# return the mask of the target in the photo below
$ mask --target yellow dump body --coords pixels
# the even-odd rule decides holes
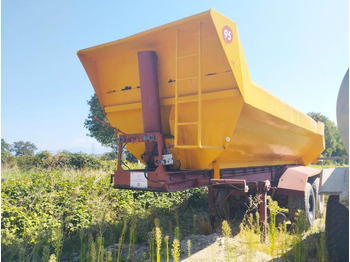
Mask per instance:
[[[227,168],[290,164],[299,164],[306,165],[318,157],[324,149],[324,126],[283,102],[252,82],[248,70],[235,23],[212,9],[199,14],[116,41],[79,51],[78,55],[89,77],[109,121],[112,125],[129,134],[143,133],[143,125],[138,64],[137,55],[139,51],[155,51],[158,58],[158,76],[162,126],[163,134],[174,134],[175,140],[167,139],[166,143],[175,144],[172,149],[173,158],[181,161],[181,169]],[[127,149],[138,159],[146,149],[144,143],[128,144]]]

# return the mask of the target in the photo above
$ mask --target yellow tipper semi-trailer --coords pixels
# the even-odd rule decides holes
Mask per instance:
[[[144,170],[123,170],[121,156],[122,150],[119,150],[118,167],[112,177],[114,187],[119,188],[158,191],[174,191],[203,186],[209,186],[209,202],[211,215],[215,214],[216,209],[235,195],[260,194],[262,202],[259,207],[260,217],[264,222],[266,218],[266,196],[271,195],[283,205],[304,209],[308,212],[309,220],[312,224],[320,199],[315,195],[320,171],[306,166],[316,159],[324,149],[324,125],[291,107],[254,83],[250,77],[237,31],[236,24],[216,11],[211,10],[177,21],[119,40],[79,51],[78,55],[88,75],[107,118],[119,139],[119,148],[126,147],[137,158],[146,165]]]

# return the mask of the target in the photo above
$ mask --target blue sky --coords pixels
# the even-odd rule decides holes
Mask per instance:
[[[294,107],[305,113],[312,111],[321,113],[336,122],[335,109],[338,88],[349,65],[349,8],[347,0],[249,1],[238,0],[194,1],[188,0],[166,1],[137,1],[39,0],[33,1],[15,0],[3,0],[1,8],[1,137],[9,143],[21,140],[32,142],[38,147],[38,151],[47,150],[54,152],[62,150],[81,151],[88,153],[100,153],[108,150],[103,148],[93,139],[86,136],[87,132],[83,125],[89,109],[86,102],[93,93],[93,89],[83,68],[76,54],[78,50],[118,39],[213,8],[236,22],[252,79],[256,83]]]

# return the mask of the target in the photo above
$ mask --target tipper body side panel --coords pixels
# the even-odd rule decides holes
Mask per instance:
[[[128,134],[138,134],[144,131],[143,125],[141,92],[138,64],[138,51],[154,51],[157,56],[157,63],[162,133],[172,135],[173,139],[165,138],[164,143],[169,144],[173,159],[181,162],[181,169],[212,169],[215,162],[220,169],[225,168],[271,165],[298,164],[307,165],[324,150],[323,131],[323,124],[315,122],[308,116],[291,107],[252,82],[246,64],[235,23],[213,10],[187,18],[113,42],[79,51],[78,54],[87,72],[101,104],[111,125],[116,127]],[[144,162],[141,157],[145,150],[145,143],[129,143],[126,148],[136,157]]]

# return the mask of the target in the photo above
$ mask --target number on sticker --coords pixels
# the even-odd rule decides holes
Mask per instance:
[[[226,40],[231,41],[232,37],[231,35],[231,31],[230,31],[227,29],[224,30],[224,35]]]
[[[232,42],[233,36],[233,35],[232,31],[230,27],[226,25],[226,26],[223,27],[222,32],[222,36],[225,43],[230,44]]]

